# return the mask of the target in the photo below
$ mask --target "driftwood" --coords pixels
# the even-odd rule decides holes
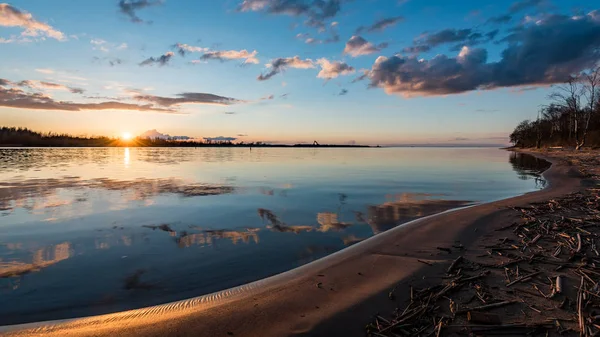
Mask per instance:
[[[600,262],[600,188],[588,188],[584,191],[525,207],[511,207],[520,219],[495,230],[503,232],[497,241],[481,245],[488,254],[474,255],[472,260],[457,254],[449,261],[444,276],[428,278],[425,288],[411,287],[404,292],[400,287],[392,289],[390,299],[396,302],[398,308],[389,317],[375,316],[367,328],[367,336],[395,336],[496,335],[530,335],[600,336]],[[462,245],[454,244],[453,248],[431,247],[452,254],[464,249]],[[404,293],[407,303],[399,303],[399,292]],[[421,263],[432,265],[428,260],[417,260]],[[600,158],[595,165],[600,166]]]
[[[475,311],[468,311],[467,314],[467,319],[468,321],[473,323],[490,324],[501,324],[501,320],[499,315],[486,313],[483,313]]]

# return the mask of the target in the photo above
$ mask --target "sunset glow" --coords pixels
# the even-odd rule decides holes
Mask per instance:
[[[121,136],[121,139],[127,141],[132,139],[133,137],[131,133],[129,132],[123,132]]]

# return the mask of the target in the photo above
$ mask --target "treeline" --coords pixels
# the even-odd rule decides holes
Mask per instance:
[[[165,139],[155,138],[142,138],[138,137],[130,140],[123,140],[119,138],[101,137],[88,137],[74,136],[66,134],[36,132],[26,128],[6,127],[0,127],[0,147],[106,147],[367,147],[359,145],[339,145],[297,144],[293,145],[271,144],[260,142],[251,142],[247,143],[242,141],[235,143],[231,141],[209,141]]]
[[[554,87],[554,91],[549,96],[550,104],[544,106],[540,109],[537,120],[526,120],[519,123],[510,136],[510,141],[517,147],[551,147],[555,146],[572,147],[578,150],[585,146],[594,147],[600,147],[600,66],[580,75],[572,78],[564,84]]]

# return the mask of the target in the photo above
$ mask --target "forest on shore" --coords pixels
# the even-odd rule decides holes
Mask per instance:
[[[279,144],[271,144],[260,142],[242,142],[203,140],[181,140],[173,138],[144,138],[138,137],[128,140],[121,139],[102,136],[93,137],[81,136],[75,136],[67,134],[37,132],[26,128],[8,127],[0,127],[0,147],[369,147],[364,145],[349,145],[321,144],[315,142],[311,144],[304,143],[291,145]]]
[[[553,86],[553,91],[548,97],[549,103],[540,107],[537,120],[525,120],[518,124],[510,136],[510,141],[517,147],[527,148],[556,147],[569,147],[578,150],[584,147],[600,147],[600,66],[586,72],[570,78],[564,84]]]

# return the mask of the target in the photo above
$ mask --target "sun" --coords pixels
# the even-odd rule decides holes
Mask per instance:
[[[127,141],[132,139],[133,137],[131,133],[129,132],[123,132],[121,136],[122,141],[123,140],[126,140]]]

